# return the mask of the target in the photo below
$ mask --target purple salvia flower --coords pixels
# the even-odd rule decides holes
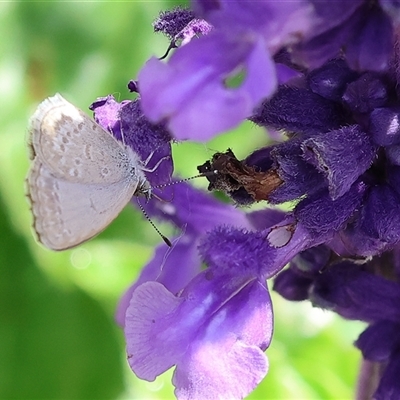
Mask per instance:
[[[263,276],[269,273],[269,253],[274,250],[265,245],[265,240],[262,234],[252,233],[225,228],[217,231],[206,239],[199,250],[210,267],[196,276],[178,295],[174,295],[158,282],[148,282],[141,285],[134,291],[126,313],[125,332],[127,341],[128,359],[131,367],[139,377],[150,380],[176,364],[173,381],[178,399],[195,398],[218,398],[229,393],[229,398],[242,398],[251,392],[268,371],[268,363],[263,352],[269,345],[272,334],[272,312],[270,299]],[[234,251],[235,262],[226,263],[229,259],[228,252]],[[219,359],[210,370],[210,360]]]
[[[153,185],[169,182],[173,169],[170,146],[171,138],[205,140],[236,125],[246,118],[263,127],[285,132],[287,141],[256,150],[241,162],[260,172],[273,172],[282,182],[267,196],[273,205],[292,201],[292,210],[286,213],[269,209],[247,214],[223,204],[186,184],[154,191],[165,202],[155,198],[143,205],[149,215],[172,223],[181,230],[170,250],[164,244],[157,247],[154,256],[121,300],[117,316],[119,323],[124,326],[130,367],[140,378],[151,380],[175,365],[173,382],[178,399],[243,398],[252,391],[268,372],[268,360],[264,352],[270,344],[273,328],[273,312],[266,279],[275,278],[274,289],[288,299],[296,301],[309,299],[318,307],[332,310],[347,318],[365,321],[370,324],[356,343],[367,361],[382,363],[381,379],[374,396],[378,399],[399,398],[400,353],[399,349],[400,299],[400,131],[398,122],[400,114],[400,45],[396,36],[400,19],[400,2],[392,0],[371,1],[363,0],[327,2],[308,0],[294,2],[204,1],[194,1],[194,12],[178,8],[161,14],[154,29],[167,34],[173,48],[180,45],[166,63],[154,58],[149,60],[129,89],[140,93],[140,101],[117,103],[111,95],[92,104],[97,122],[147,160],[149,169],[160,163],[160,167],[148,176]],[[255,197],[243,187],[229,194],[239,204],[251,204]],[[235,87],[229,82],[242,76],[242,81]]]
[[[166,64],[153,58],[146,65],[139,74],[139,85],[144,113],[149,119],[156,122],[166,119],[168,127],[177,139],[186,139],[207,140],[217,133],[232,128],[245,118],[251,115],[253,108],[259,104],[262,99],[270,96],[275,91],[277,79],[275,67],[271,56],[285,44],[291,43],[310,27],[309,18],[312,8],[307,2],[300,1],[295,3],[275,2],[244,3],[236,2],[220,3],[220,8],[209,7],[209,3],[199,3],[203,16],[214,28],[210,34],[186,45],[177,50]],[[238,88],[228,88],[226,82],[228,78],[237,74],[240,70],[245,70],[245,78]],[[282,70],[282,82],[288,79],[287,70]]]

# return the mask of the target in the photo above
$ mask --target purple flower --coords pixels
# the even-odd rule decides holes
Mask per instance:
[[[226,228],[219,229],[205,239],[199,250],[209,267],[198,274],[180,290],[172,292],[158,280],[135,285],[126,313],[125,328],[129,364],[135,373],[143,379],[151,380],[176,364],[173,381],[178,398],[217,398],[229,392],[229,398],[241,398],[249,394],[267,373],[268,363],[263,351],[269,346],[272,334],[272,308],[264,277],[269,271],[268,253],[275,251],[267,246],[263,235]],[[174,265],[174,270],[185,268],[186,258]],[[233,250],[236,262],[228,262]],[[249,259],[246,255],[255,250],[256,254]]]
[[[159,166],[148,176],[154,186],[169,182],[172,174],[170,138],[206,140],[237,125],[246,118],[267,129],[284,132],[286,140],[257,150],[240,162],[241,174],[272,173],[279,181],[268,194],[268,201],[273,205],[290,204],[290,211],[284,212],[269,208],[255,212],[242,212],[182,183],[153,190],[158,195],[143,206],[150,216],[170,222],[180,229],[170,250],[163,244],[156,248],[153,258],[121,300],[116,318],[125,330],[129,365],[140,378],[151,380],[175,365],[173,382],[178,399],[211,398],[243,398],[251,392],[268,372],[268,359],[264,353],[272,339],[273,315],[267,280],[275,277],[274,289],[287,299],[295,301],[309,300],[317,307],[331,310],[346,318],[366,321],[369,325],[356,342],[366,360],[381,364],[379,383],[373,391],[377,399],[398,398],[400,391],[397,377],[400,370],[399,346],[400,208],[400,79],[398,26],[400,15],[398,1],[341,0],[333,3],[310,0],[292,2],[198,1],[191,12],[178,8],[161,15],[153,27],[167,35],[171,43],[168,50],[178,47],[167,62],[154,58],[149,60],[128,88],[140,93],[140,101],[118,103],[110,96],[96,101],[92,107],[98,122],[149,162],[148,169]],[[250,189],[238,184],[226,192],[238,204],[247,205],[259,200]],[[209,161],[208,178],[210,182],[225,182]]]
[[[276,88],[276,71],[271,55],[283,45],[292,42],[295,37],[307,29],[311,7],[305,2],[287,3],[262,2],[246,6],[239,2],[221,3],[221,8],[217,10],[208,8],[208,4],[199,4],[206,20],[215,28],[210,34],[187,44],[176,51],[166,64],[154,58],[150,59],[139,74],[139,86],[144,113],[153,122],[165,121],[176,139],[187,139],[206,140],[218,133],[234,127],[242,120],[249,116],[262,99],[270,96]],[[230,77],[236,76],[239,72],[244,72],[243,82],[237,87],[230,87],[228,81]],[[288,70],[281,68],[281,72],[287,80]]]

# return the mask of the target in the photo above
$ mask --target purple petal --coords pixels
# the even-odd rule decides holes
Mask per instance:
[[[207,329],[203,330],[191,347],[183,362],[178,364],[173,377],[173,383],[176,387],[175,393],[178,399],[214,399],[218,398],[241,399],[249,394],[265,376],[268,370],[268,361],[263,352],[269,345],[272,333],[272,313],[270,297],[266,288],[257,282],[252,282],[239,292],[211,317],[207,325]]]
[[[121,132],[126,143],[140,155],[142,160],[147,160],[150,155],[151,157],[145,167],[149,170],[153,168],[162,160],[158,167],[152,172],[146,172],[146,175],[153,186],[169,182],[173,171],[173,165],[171,153],[171,138],[169,134],[163,126],[151,124],[143,114],[141,110],[139,101],[127,102],[122,106],[119,112],[119,116],[121,123]]]
[[[107,97],[98,98],[89,108],[94,112],[94,118],[96,122],[100,125],[106,130],[111,133],[119,140],[121,140],[121,130],[120,123],[119,112],[122,106],[129,102],[128,100],[118,103],[112,95],[108,95]]]
[[[348,43],[346,51],[347,58],[350,68],[362,71],[368,70],[371,71],[382,71],[387,68],[393,45],[393,31],[392,24],[389,17],[377,6],[371,6],[365,13],[362,19],[362,23],[357,28],[354,33],[353,39]]]
[[[185,232],[195,235],[202,235],[207,231],[218,225],[227,224],[247,228],[251,227],[244,213],[240,210],[229,204],[222,203],[209,194],[201,190],[196,189],[187,183],[182,182],[168,187],[158,194],[164,201],[160,201],[156,199],[151,200],[143,206],[150,216],[155,216],[163,220],[171,222]]]
[[[196,247],[196,243],[194,239],[186,236],[177,237],[176,244],[173,239],[173,247],[169,248],[164,243],[156,247],[154,255],[152,259],[147,265],[143,267],[141,274],[134,284],[129,287],[120,300],[118,306],[115,318],[120,326],[125,326],[125,321],[126,312],[133,293],[142,283],[150,281],[156,281],[163,284],[171,293],[177,293],[184,288],[191,279],[200,271],[201,261]],[[177,264],[180,266],[178,275],[176,272]]]
[[[125,332],[127,346],[128,362],[132,369],[139,378],[152,381],[160,374],[166,371],[180,360],[190,342],[190,338],[185,331],[178,328],[176,318],[179,307],[184,303],[184,299],[173,295],[161,284],[157,282],[146,282],[138,287],[133,293],[130,303],[126,313]]]
[[[138,76],[143,110],[150,120],[157,122],[166,119],[168,127],[177,139],[186,139],[207,140],[219,132],[232,128],[251,114],[252,110],[264,98],[271,94],[277,85],[274,66],[262,40],[255,38],[249,41],[238,40],[218,34],[210,34],[186,45],[176,51],[166,65],[154,58],[149,60]],[[245,68],[246,76],[241,86],[237,88],[226,88],[225,79],[239,67]]]

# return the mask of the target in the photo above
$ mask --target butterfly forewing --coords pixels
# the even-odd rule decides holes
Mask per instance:
[[[84,113],[57,94],[45,100],[41,103],[32,117],[30,127],[30,139],[35,155],[47,166],[54,176],[71,182],[104,184],[117,182],[132,178],[130,164],[137,165],[138,157],[124,146]]]

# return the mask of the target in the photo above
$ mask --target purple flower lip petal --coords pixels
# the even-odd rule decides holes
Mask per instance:
[[[256,386],[266,374],[268,370],[268,361],[263,351],[267,349],[271,340],[273,324],[271,302],[268,291],[264,284],[253,280],[222,305],[220,309],[211,316],[203,327],[199,329],[197,337],[193,341],[181,363],[178,364],[173,377],[173,383],[176,387],[175,393],[178,398],[194,398],[198,399],[213,398],[221,398],[240,399],[248,395]]]
[[[249,115],[262,99],[270,95],[276,87],[276,79],[275,68],[262,40],[258,38],[227,38],[220,34],[211,34],[184,46],[174,53],[167,65],[155,59],[149,60],[139,75],[139,84],[143,109],[147,117],[154,122],[166,121],[168,127],[177,139],[207,140],[219,132],[232,128]],[[226,88],[225,79],[240,66],[246,70],[246,77],[239,88]]]
[[[201,261],[197,251],[196,242],[196,238],[189,235],[184,236],[173,239],[173,246],[170,250],[164,243],[156,247],[153,258],[143,269],[138,279],[129,287],[120,300],[115,317],[119,325],[123,327],[125,323],[126,312],[133,294],[137,287],[146,282],[151,281],[156,281],[160,283],[172,293],[177,293],[182,290],[195,275],[200,272],[201,265]],[[177,265],[180,265],[179,274],[175,274]]]
[[[211,277],[208,271],[204,271],[192,280],[179,297],[174,296],[162,285],[156,282],[148,282],[141,285],[134,291],[126,316],[125,333],[127,341],[128,360],[132,368],[139,377],[148,380],[154,380],[157,375],[181,361],[190,344],[200,333],[198,328],[209,325],[209,318],[217,313],[222,308],[226,308],[230,301],[234,300],[238,293],[242,293],[247,284],[244,280],[236,280],[235,285],[223,285],[229,280],[227,276]],[[268,336],[256,336],[256,340],[262,342],[264,347],[269,342],[271,333]],[[268,293],[266,299],[268,307],[270,302]],[[269,310],[270,318],[273,316]]]

